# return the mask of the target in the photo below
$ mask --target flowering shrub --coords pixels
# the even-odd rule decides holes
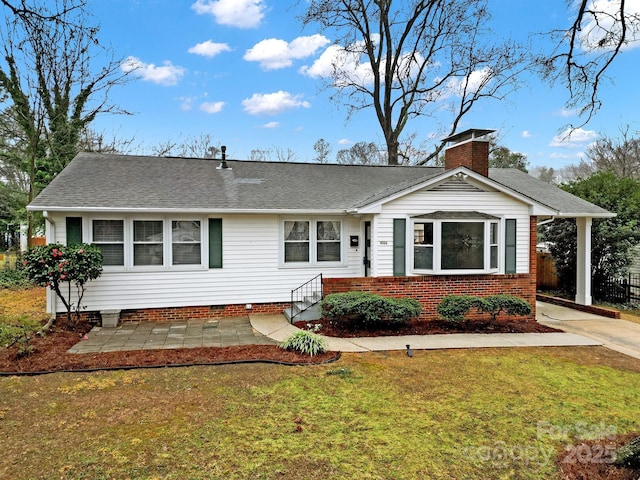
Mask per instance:
[[[24,254],[23,263],[25,271],[31,281],[37,285],[51,288],[61,300],[67,311],[67,325],[72,327],[72,312],[75,312],[76,320],[79,320],[82,299],[85,292],[85,285],[88,281],[98,278],[102,272],[102,265],[103,259],[101,250],[97,246],[86,244],[81,244],[70,246],[66,246],[59,244],[51,244],[33,248]],[[72,300],[72,283],[76,288],[76,304]]]

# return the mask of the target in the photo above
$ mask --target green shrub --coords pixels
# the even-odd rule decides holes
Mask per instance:
[[[18,356],[24,356],[29,355],[34,350],[30,343],[31,338],[39,332],[42,327],[41,323],[28,316],[24,315],[15,317],[0,317],[0,345],[4,348],[9,348],[16,345],[18,350]]]
[[[299,330],[285,339],[285,341],[279,346],[286,350],[296,351],[300,353],[312,356],[325,352],[328,347],[327,341],[321,336],[312,332],[304,330]]]
[[[480,307],[481,312],[487,313],[491,316],[491,320],[495,321],[498,315],[503,312],[510,316],[526,316],[532,314],[532,308],[530,304],[521,298],[511,295],[500,294],[487,297],[483,301]]]
[[[26,272],[23,268],[17,268],[13,270],[0,270],[0,289],[23,289],[33,287],[33,284],[30,280]]]
[[[455,323],[461,322],[464,318],[472,309],[476,309],[480,313],[488,313],[494,322],[500,313],[504,313],[511,316],[526,316],[531,314],[533,310],[530,304],[521,298],[512,295],[500,294],[486,297],[464,296],[460,296],[452,295],[444,297],[442,301],[437,307],[438,314],[444,319],[450,322]]]
[[[453,323],[460,323],[472,308],[479,308],[482,301],[479,297],[471,296],[463,296],[451,295],[445,297],[437,307],[437,313],[444,319]]]
[[[393,298],[365,292],[353,291],[355,292],[338,293],[328,295],[321,303],[323,317],[329,320],[350,320],[365,325],[371,325],[382,321],[393,322],[408,322],[411,318],[419,316],[422,311],[422,306],[417,300],[408,298]]]

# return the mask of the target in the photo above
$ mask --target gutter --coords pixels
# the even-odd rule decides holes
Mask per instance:
[[[288,215],[286,214],[299,215],[302,213],[312,215],[344,215],[346,211],[342,208],[328,209],[318,209],[312,210],[300,208],[300,209],[231,209],[209,209],[203,208],[187,209],[165,208],[134,208],[124,207],[118,208],[96,207],[83,208],[79,207],[64,207],[52,206],[38,207],[28,206],[27,210],[33,211],[54,212],[93,213],[156,213],[160,214],[173,213],[180,213],[204,215],[211,214],[271,214]]]
[[[49,213],[46,209],[43,213],[43,217],[45,220],[45,222],[51,227],[46,229],[46,239],[47,243],[51,243],[55,242],[56,236],[55,234],[56,224],[49,216]],[[56,305],[57,300],[51,289],[47,287],[46,291],[46,295],[47,313],[53,318],[55,317],[57,312]]]

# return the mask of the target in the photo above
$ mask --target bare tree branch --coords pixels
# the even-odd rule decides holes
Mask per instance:
[[[320,24],[323,28],[335,31],[339,37],[335,46],[336,55],[330,72],[323,72],[324,79],[335,91],[332,99],[341,101],[347,108],[350,116],[356,111],[373,108],[384,136],[389,164],[401,164],[400,146],[405,144],[401,137],[409,121],[417,117],[428,117],[437,122],[444,104],[453,117],[447,123],[453,132],[462,118],[477,102],[487,98],[502,98],[507,90],[515,85],[518,72],[524,61],[524,51],[512,42],[494,45],[486,25],[489,18],[486,0],[414,0],[410,1],[390,0],[310,0],[302,20],[304,24]],[[436,151],[422,163],[438,155]]]

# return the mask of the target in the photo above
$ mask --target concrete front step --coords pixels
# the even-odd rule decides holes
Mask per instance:
[[[317,320],[321,318],[321,312],[319,304],[316,304],[309,307],[302,312],[295,315],[294,321],[310,321]],[[292,314],[291,312],[291,308],[284,309],[284,315],[290,323]]]

